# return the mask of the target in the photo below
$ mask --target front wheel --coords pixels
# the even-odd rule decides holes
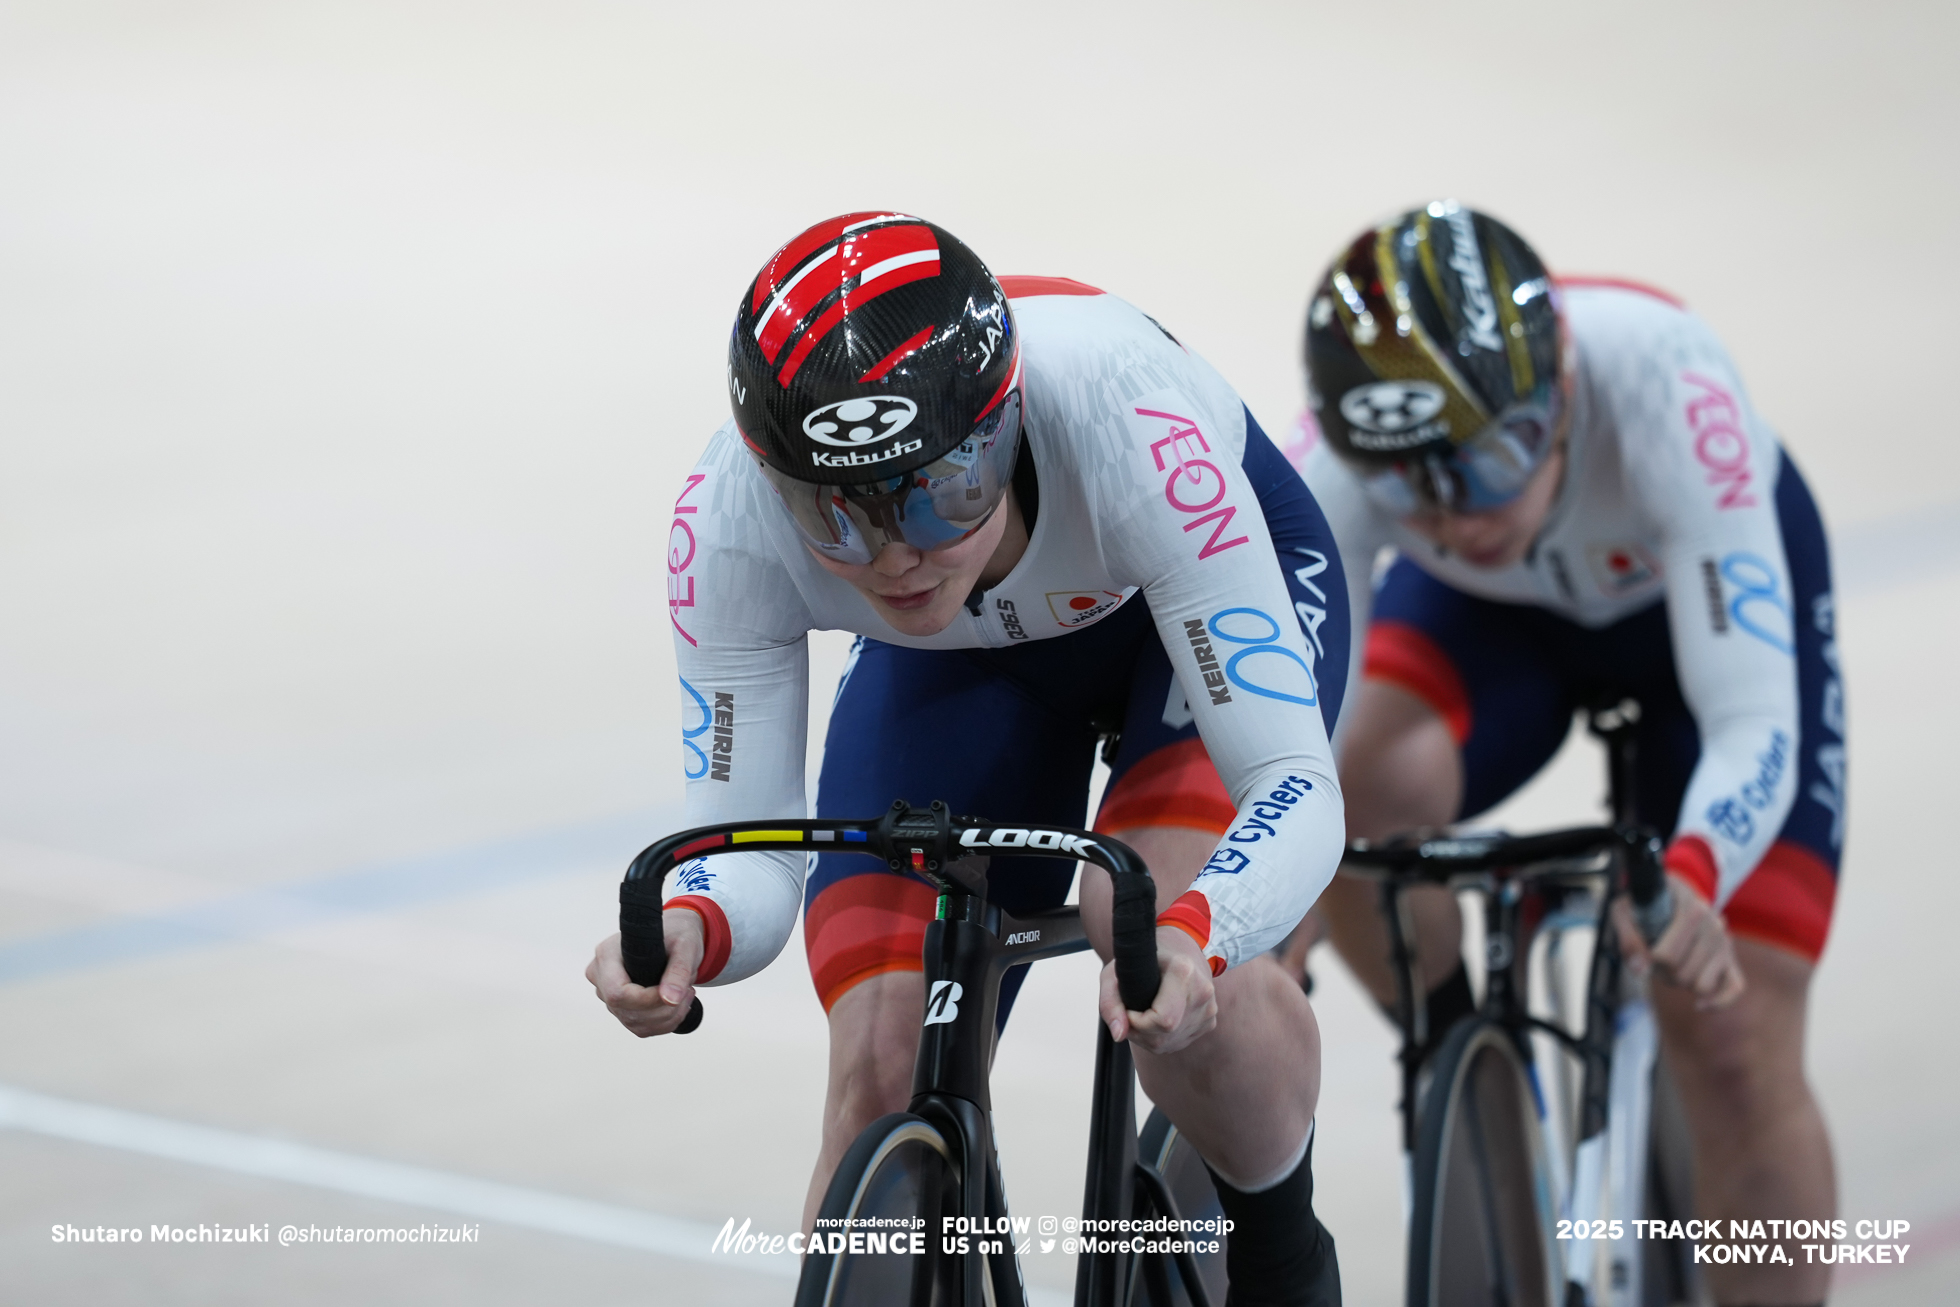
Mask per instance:
[[[1423,1105],[1413,1163],[1414,1202],[1410,1227],[1408,1307],[1554,1307],[1556,1258],[1552,1243],[1551,1179],[1539,1119],[1539,1101],[1516,1043],[1500,1025],[1477,1018],[1456,1025],[1437,1054]]]
[[[867,1126],[841,1161],[825,1195],[800,1278],[795,1307],[949,1307],[958,1300],[959,1259],[941,1252],[942,1217],[959,1212],[959,1174],[946,1140],[937,1128],[917,1115],[894,1112]]]

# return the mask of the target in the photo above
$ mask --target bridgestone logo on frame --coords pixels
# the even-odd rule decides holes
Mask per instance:
[[[730,780],[730,768],[732,756],[734,719],[733,715],[734,697],[732,693],[716,691],[713,717],[714,725],[710,779],[726,782]]]
[[[1212,704],[1218,705],[1230,702],[1232,698],[1224,674],[1219,668],[1205,623],[1197,619],[1189,619],[1184,622],[1185,631]]]

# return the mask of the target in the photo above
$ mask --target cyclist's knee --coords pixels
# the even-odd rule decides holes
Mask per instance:
[[[1443,718],[1426,702],[1398,686],[1376,679],[1363,681],[1343,743],[1339,766],[1350,837],[1377,839],[1419,826],[1442,826],[1455,819],[1463,791],[1462,765],[1457,741]]]
[[[1809,964],[1792,954],[1747,940],[1737,940],[1737,954],[1750,984],[1741,999],[1728,1008],[1706,1012],[1697,1010],[1688,995],[1662,987],[1657,993],[1657,1010],[1666,1033],[1669,1058],[1691,1106],[1698,1103],[1701,1115],[1719,1118],[1722,1130],[1748,1131],[1776,1120],[1782,1107],[1802,1105],[1809,1093],[1802,1063]]]
[[[841,993],[830,1010],[830,1062],[827,1115],[834,1121],[857,1121],[859,1126],[887,1112],[903,1110],[909,1100],[914,1058],[924,1007],[924,975],[917,971],[893,971],[870,976]]]

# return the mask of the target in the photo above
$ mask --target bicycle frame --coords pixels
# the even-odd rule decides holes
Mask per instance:
[[[1642,1259],[1630,1225],[1644,1181],[1658,1033],[1642,987],[1628,982],[1610,912],[1614,893],[1622,883],[1632,890],[1637,923],[1652,940],[1671,914],[1656,837],[1634,821],[1634,733],[1639,705],[1627,701],[1589,711],[1589,729],[1606,743],[1613,824],[1526,837],[1471,836],[1376,848],[1361,841],[1350,847],[1349,869],[1380,879],[1397,987],[1395,1018],[1402,1032],[1400,1110],[1405,1159],[1413,1159],[1417,1128],[1419,1075],[1435,1034],[1427,1029],[1423,976],[1410,941],[1415,931],[1404,888],[1425,883],[1478,892],[1485,922],[1486,990],[1479,1012],[1510,1030],[1532,1078],[1543,1140],[1552,1157],[1570,1162],[1554,1168],[1556,1180],[1567,1180],[1554,1206],[1573,1222],[1623,1218],[1623,1236],[1611,1248],[1603,1307],[1635,1307],[1641,1300]],[[1565,930],[1589,923],[1595,935],[1580,1033],[1531,1015],[1527,987],[1534,934],[1547,932],[1547,957],[1555,959]],[[1571,1145],[1551,1121],[1531,1035],[1545,1035],[1580,1063],[1580,1090]],[[1572,1239],[1563,1246],[1568,1299],[1592,1305],[1597,1243]],[[1566,1006],[1554,982],[1554,1004]]]
[[[916,1058],[910,1110],[938,1127],[950,1147],[960,1176],[960,1214],[985,1221],[962,1249],[954,1245],[965,1304],[1026,1302],[991,1125],[990,1068],[995,1045],[999,985],[1008,968],[1089,948],[1079,910],[1070,907],[1019,919],[986,900],[983,856],[996,850],[1093,862],[1109,870],[1114,888],[1113,924],[1119,990],[1131,1011],[1147,1010],[1156,994],[1155,891],[1141,858],[1119,842],[1079,829],[1010,827],[953,815],[941,801],[919,810],[900,801],[876,821],[815,820],[739,823],[689,830],[655,843],[635,858],[621,887],[622,952],[635,983],[655,984],[665,966],[660,894],[666,874],[688,858],[742,851],[791,850],[865,853],[884,858],[892,872],[917,874],[940,891],[935,919],[927,928],[923,952],[927,1005]],[[1139,1179],[1148,1187],[1156,1172],[1137,1159],[1132,1053],[1099,1022],[1084,1213],[1090,1221],[1132,1216]],[[1128,1300],[1130,1260],[1127,1254],[1084,1250],[1078,1265],[1076,1301],[1081,1307],[1119,1307]],[[1187,1255],[1179,1255],[1186,1281],[1196,1280]]]

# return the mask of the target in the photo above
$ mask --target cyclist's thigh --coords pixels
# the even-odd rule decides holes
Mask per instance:
[[[1724,915],[1733,933],[1788,950],[1813,963],[1821,956],[1833,913],[1845,825],[1846,767],[1844,701],[1827,543],[1820,517],[1800,474],[1785,454],[1777,488],[1777,505],[1793,590],[1793,622],[1799,696],[1798,790],[1792,810],[1767,854],[1725,907]]]
[[[1365,646],[1363,678],[1391,684],[1425,703],[1446,726],[1459,751],[1463,770],[1463,794],[1456,817],[1461,820],[1487,810],[1522,786],[1557,752],[1570,727],[1572,692],[1554,649],[1564,621],[1540,609],[1480,599],[1448,587],[1403,557],[1394,563],[1379,589]]]
[[[838,692],[828,734],[816,803],[820,816],[874,817],[898,797],[918,805],[942,798],[957,812],[1009,821],[1079,826],[1083,819],[1095,735],[1091,725],[1095,668],[1121,664],[1149,618],[1124,606],[1090,629],[1003,650],[928,651],[861,639]],[[879,860],[862,855],[821,853],[806,887],[805,945],[819,995],[828,1010],[841,994],[867,977],[894,970],[920,970],[924,930],[934,914],[937,893],[922,881],[891,874]],[[989,897],[1017,915],[1061,905],[1073,875],[1072,864],[1054,858],[994,858],[989,869]],[[1004,983],[999,1011],[1003,1022],[1025,969],[1015,969]]]

